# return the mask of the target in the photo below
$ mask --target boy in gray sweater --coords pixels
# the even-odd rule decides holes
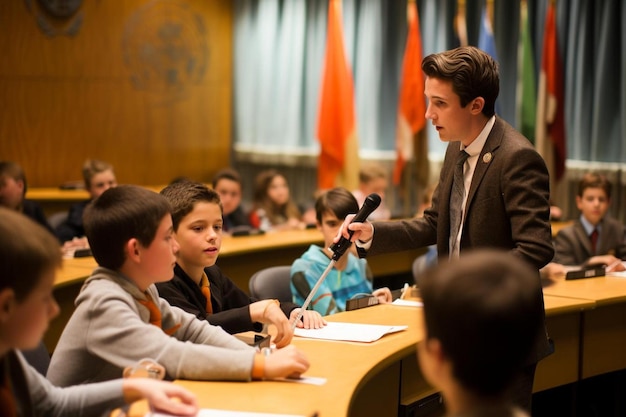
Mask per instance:
[[[48,379],[61,386],[113,379],[121,376],[124,369],[144,358],[151,358],[164,366],[167,378],[179,378],[201,380],[244,380],[296,376],[306,371],[310,365],[304,355],[291,345],[268,355],[263,355],[221,329],[170,305],[160,297],[154,284],[171,279],[178,245],[174,238],[169,204],[163,196],[138,186],[120,186],[108,190],[95,200],[85,211],[84,220],[86,235],[95,258],[99,266],[86,281],[76,300],[76,309],[65,328],[54,353],[48,373]]]
[[[146,397],[153,408],[178,415],[197,415],[197,405],[194,395],[182,387],[155,379],[137,378],[118,379],[100,383],[60,388],[53,385],[27,363],[20,350],[33,349],[41,340],[50,320],[58,314],[59,308],[52,295],[52,291],[56,273],[61,264],[61,254],[56,238],[40,225],[22,214],[0,206],[0,299],[0,416],[94,416],[137,400]]]

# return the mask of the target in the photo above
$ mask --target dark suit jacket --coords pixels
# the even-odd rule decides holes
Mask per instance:
[[[618,220],[605,216],[601,223],[601,231],[596,246],[596,254],[592,253],[591,242],[580,220],[576,220],[573,225],[563,228],[557,235],[554,242],[555,246],[555,253],[554,262],[566,265],[584,265],[593,255],[602,255],[611,254],[618,257],[622,256],[621,252],[624,244],[624,227]]]
[[[50,233],[54,234],[54,231],[48,222],[43,210],[40,205],[36,202],[28,199],[24,199],[22,203],[22,213],[38,223],[47,229]]]
[[[461,251],[472,248],[496,248],[509,250],[538,269],[551,261],[554,253],[549,218],[549,176],[545,163],[527,139],[502,120],[497,117],[495,123],[478,158],[467,199],[460,247]],[[448,146],[440,175],[439,183],[433,195],[432,207],[425,211],[423,218],[391,222],[374,223],[374,237],[367,255],[372,255],[426,246],[436,243],[439,255],[446,259],[449,255],[450,209],[449,205],[455,162],[460,151],[460,142],[451,142]]]
[[[461,251],[474,248],[491,248],[508,250],[531,264],[538,270],[552,260],[554,252],[551,233],[549,195],[549,175],[544,161],[529,141],[500,118],[497,118],[479,156],[468,194],[460,246]],[[440,175],[439,183],[433,195],[432,207],[425,211],[423,218],[407,220],[374,223],[374,236],[367,256],[426,246],[436,243],[439,256],[445,258],[449,257],[450,211],[449,205],[455,162],[460,151],[460,142],[451,142],[448,146]],[[549,354],[551,350],[544,330],[537,338],[537,344],[530,361],[537,360]]]
[[[92,200],[87,200],[85,201],[73,204],[69,209],[67,219],[56,228],[55,232],[60,241],[63,242],[71,240],[75,237],[81,237],[85,235],[83,223],[83,214],[87,206]]]

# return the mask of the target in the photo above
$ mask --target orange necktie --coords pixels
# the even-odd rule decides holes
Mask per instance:
[[[149,320],[150,324],[154,325],[162,329],[162,318],[161,313],[158,307],[154,302],[149,294],[150,293],[145,292],[146,300],[141,300],[137,299],[138,302],[149,310],[150,314]],[[169,329],[163,329],[164,332],[169,335],[173,334],[180,326],[179,324]]]
[[[208,278],[204,272],[203,271],[203,275],[201,279],[201,291],[204,296],[205,296],[206,300],[206,311],[208,314],[212,314],[213,310],[211,300],[211,295],[210,284],[208,280]]]

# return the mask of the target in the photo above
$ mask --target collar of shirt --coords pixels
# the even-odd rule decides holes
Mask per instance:
[[[596,226],[592,225],[581,213],[580,220],[580,221],[585,231],[587,236],[591,235],[592,231],[597,228],[599,235],[601,232],[601,223],[599,223]]]
[[[461,142],[460,149],[466,151],[469,155],[468,161],[473,159],[475,162],[486,142],[487,138],[493,127],[495,123],[495,116],[492,116],[487,122],[482,130],[478,136],[473,140],[469,146],[466,147],[465,148]]]

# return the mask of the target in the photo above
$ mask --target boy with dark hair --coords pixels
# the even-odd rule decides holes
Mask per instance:
[[[536,271],[518,258],[504,251],[484,250],[466,254],[458,260],[443,263],[423,276],[420,281],[420,291],[424,306],[425,339],[418,344],[418,357],[423,374],[432,385],[441,389],[449,416],[527,416],[527,414],[514,406],[508,394],[515,376],[530,357],[537,335],[543,331],[543,301],[539,290],[541,285]]]
[[[0,161],[0,205],[22,213],[32,219],[46,228],[49,232],[54,233],[53,229],[48,222],[42,208],[37,202],[26,199],[25,197],[27,190],[27,183],[25,174],[21,166],[15,162],[7,161]]]
[[[134,378],[77,386],[61,389],[54,386],[27,363],[19,350],[33,349],[39,343],[50,320],[59,313],[59,308],[54,299],[52,293],[56,271],[61,265],[61,253],[56,239],[39,225],[23,215],[4,208],[0,208],[0,268],[0,376],[0,416],[69,416],[96,415],[146,397],[154,408],[170,413],[195,415],[197,408],[194,396],[182,387],[154,379]]]
[[[608,266],[607,272],[620,271],[626,269],[619,259],[624,246],[624,226],[617,220],[607,215],[611,200],[611,183],[605,176],[597,173],[586,173],[580,181],[576,198],[577,207],[581,213],[579,218],[571,225],[560,230],[555,239],[555,253],[554,262],[563,265],[589,265],[600,264]]]
[[[333,252],[329,249],[346,215],[357,212],[359,207],[353,194],[341,186],[327,191],[318,197],[315,205],[317,229],[323,234],[324,246],[312,245],[300,258],[295,260],[291,269],[291,287],[293,298],[296,303],[302,304],[330,262]],[[381,303],[391,302],[391,292],[387,287],[373,290],[372,275],[365,259],[358,259],[350,250],[336,261],[335,265],[318,289],[311,302],[310,307],[323,315],[327,315],[345,311],[347,300],[362,294],[372,294],[378,297]]]
[[[242,195],[242,181],[240,175],[234,170],[229,168],[220,171],[215,175],[212,181],[212,188],[219,194],[223,212],[223,231],[230,234],[234,231],[244,229],[250,229],[251,227],[248,216],[241,207]]]
[[[53,382],[63,386],[93,381],[109,380],[121,376],[124,368],[148,357],[163,365],[167,377],[206,380],[244,380],[283,377],[300,374],[307,370],[309,365],[303,355],[292,346],[279,350],[268,356],[263,355],[218,327],[202,321],[161,299],[154,284],[171,279],[179,245],[174,238],[169,204],[163,196],[138,186],[122,186],[108,189],[87,208],[84,218],[86,233],[95,259],[100,265],[85,282],[76,300],[76,309],[62,333],[51,362],[48,376]]]
[[[295,320],[300,310],[298,305],[291,303],[280,303],[276,300],[260,300],[252,299],[224,274],[216,264],[222,240],[222,209],[219,195],[204,184],[187,181],[169,185],[160,192],[172,206],[172,213],[174,236],[179,245],[173,279],[169,281],[157,283],[159,294],[171,304],[193,314],[198,318],[220,326],[229,333],[235,333],[253,330],[260,331],[263,323],[276,325],[277,333],[274,340],[278,348],[289,344],[293,336],[293,330],[288,320]],[[307,311],[303,316],[303,321],[298,326],[317,328],[324,324],[323,320],[317,312]]]

